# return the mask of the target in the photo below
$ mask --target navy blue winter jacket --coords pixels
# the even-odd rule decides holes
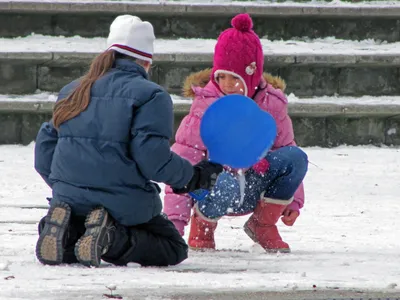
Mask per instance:
[[[182,187],[188,183],[193,174],[193,167],[188,161],[171,152],[169,142],[173,134],[173,105],[169,94],[156,84],[148,80],[147,74],[143,67],[128,59],[117,59],[112,69],[105,75],[96,81],[92,87],[90,103],[87,109],[74,118],[63,123],[57,132],[50,121],[42,125],[37,136],[35,150],[35,169],[52,189],[54,198],[68,203],[75,215],[85,215],[96,206],[104,206],[115,219],[122,224],[128,226],[145,223],[162,211],[162,203],[159,195],[160,187],[151,181],[162,182],[175,187]],[[63,88],[59,94],[59,99],[66,98],[79,83],[74,81]]]

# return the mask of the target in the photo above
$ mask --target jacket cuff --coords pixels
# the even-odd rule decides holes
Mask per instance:
[[[171,220],[171,221],[182,237],[184,234],[184,227],[186,226],[186,222],[181,220]]]
[[[287,205],[288,209],[299,212],[300,214],[300,207],[299,203],[296,200],[292,201],[288,206]]]

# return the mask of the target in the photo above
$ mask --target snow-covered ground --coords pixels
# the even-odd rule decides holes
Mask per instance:
[[[400,42],[388,43],[384,41],[377,41],[370,39],[357,41],[338,39],[333,37],[314,39],[305,38],[300,40],[271,41],[264,37],[261,40],[265,54],[288,55],[316,54],[323,55],[366,55],[379,54],[396,55],[400,54]],[[47,36],[33,33],[27,37],[9,38],[0,38],[0,52],[70,52],[99,53],[106,49],[106,38],[97,37],[93,38],[54,36]],[[187,39],[181,38],[176,40],[164,39],[156,39],[154,47],[155,54],[176,53],[213,53],[216,39]]]
[[[98,269],[90,269],[78,265],[52,267],[40,265],[33,254],[36,240],[36,223],[46,211],[42,209],[23,209],[18,207],[33,205],[46,205],[45,197],[50,195],[50,191],[33,169],[33,144],[24,147],[11,145],[0,146],[0,299],[85,299],[99,299],[107,292],[106,285],[117,284],[117,293],[128,299],[167,299],[166,295],[182,292],[189,293],[209,293],[222,290],[299,292],[303,290],[332,290],[341,289],[374,290],[400,295],[400,241],[399,237],[400,149],[394,148],[365,146],[361,147],[342,147],[331,149],[305,148],[310,160],[309,172],[305,180],[306,194],[306,204],[295,226],[290,228],[280,223],[279,227],[284,240],[291,244],[292,254],[266,254],[243,233],[242,226],[247,217],[221,219],[216,233],[217,253],[200,253],[190,252],[190,258],[177,266],[162,268],[141,268],[136,265],[117,267],[105,265]]]

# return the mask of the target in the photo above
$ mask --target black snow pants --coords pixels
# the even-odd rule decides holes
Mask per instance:
[[[143,266],[165,266],[178,264],[188,257],[188,246],[177,230],[172,222],[164,214],[160,214],[146,223],[130,227],[128,227],[115,223],[116,228],[113,242],[107,253],[102,256],[102,260],[117,265],[126,265],[131,262],[139,264]],[[78,263],[74,253],[74,248],[75,244],[85,231],[85,225],[84,227],[85,218],[72,215],[66,236],[66,240],[64,244],[64,251],[63,263]],[[44,225],[44,217],[39,224],[39,235]]]

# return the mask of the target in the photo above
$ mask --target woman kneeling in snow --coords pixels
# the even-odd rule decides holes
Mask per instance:
[[[116,18],[111,25],[107,50],[94,59],[87,75],[67,85],[61,90],[55,106],[52,120],[43,124],[37,136],[35,150],[35,168],[51,188],[53,195],[47,215],[39,223],[39,237],[36,248],[36,255],[40,262],[51,265],[79,262],[87,266],[99,266],[101,259],[117,265],[124,265],[133,262],[146,266],[161,266],[177,264],[187,258],[187,246],[171,221],[163,214],[159,186],[152,181],[163,182],[177,188],[195,190],[201,187],[208,189],[212,187],[216,177],[222,170],[222,166],[203,161],[193,167],[190,162],[171,152],[169,142],[173,132],[173,109],[171,97],[158,85],[148,80],[148,73],[152,61],[154,34],[152,25],[133,16],[125,15]]]

